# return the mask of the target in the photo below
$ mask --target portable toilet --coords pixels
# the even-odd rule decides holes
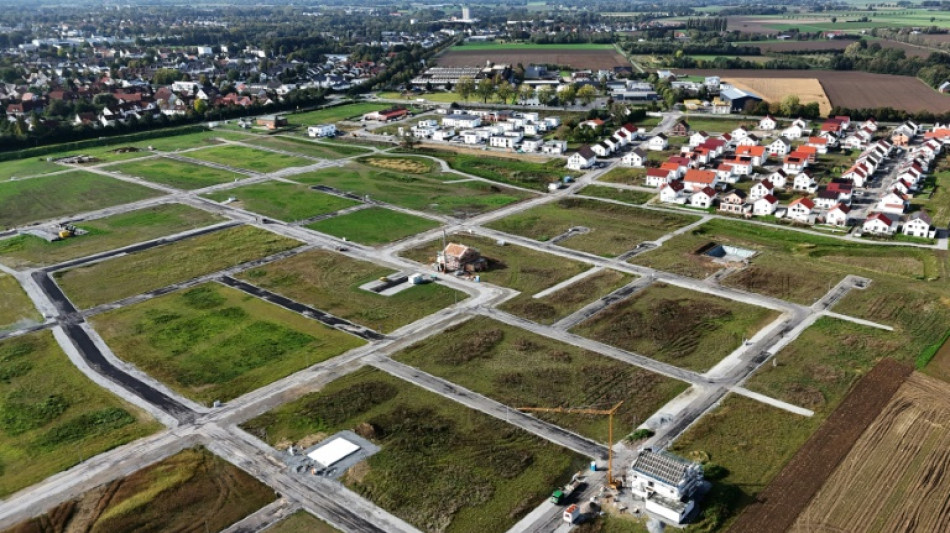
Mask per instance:
[[[596,461],[591,461],[590,465],[590,469],[591,471],[596,472],[597,470],[597,465]]]

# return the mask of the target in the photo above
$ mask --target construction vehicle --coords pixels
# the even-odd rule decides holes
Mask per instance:
[[[64,240],[71,237],[75,235],[76,231],[76,226],[69,224],[61,224],[59,230],[58,235],[61,240]]]
[[[611,487],[616,487],[615,481],[612,475],[613,471],[612,466],[613,444],[613,417],[624,402],[622,400],[610,409],[605,410],[599,409],[554,407],[556,408],[530,407],[519,407],[518,410],[526,412],[542,412],[566,414],[582,414],[605,415],[609,417],[608,426],[608,455],[607,484]],[[555,496],[552,493],[552,502]]]
[[[562,488],[554,490],[550,498],[551,502],[559,505],[566,503],[571,496],[586,484],[582,481],[577,479],[576,474],[571,482]]]

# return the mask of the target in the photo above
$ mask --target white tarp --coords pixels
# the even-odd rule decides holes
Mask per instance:
[[[360,446],[349,441],[339,436],[308,454],[308,457],[325,467],[329,467],[347,457],[360,450]]]

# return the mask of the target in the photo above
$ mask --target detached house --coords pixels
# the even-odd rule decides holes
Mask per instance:
[[[685,189],[684,184],[678,180],[662,185],[659,196],[661,202],[672,203],[685,204],[688,198],[689,194]]]
[[[862,231],[867,234],[883,236],[891,236],[896,232],[897,226],[896,222],[888,216],[882,213],[873,213],[867,217],[862,227]]]
[[[933,225],[932,220],[926,212],[922,211],[918,211],[909,216],[902,229],[903,234],[909,236],[934,239],[936,235],[936,229]]]
[[[661,187],[671,182],[676,179],[676,172],[671,170],[665,170],[661,168],[648,168],[646,173],[645,184],[649,187]]]
[[[647,160],[647,156],[644,150],[638,148],[626,154],[621,159],[621,165],[636,168],[640,168],[644,166]]]
[[[746,213],[749,209],[746,203],[746,193],[741,190],[732,190],[721,198],[719,206],[719,211],[723,213],[734,214],[738,214],[740,215]]]
[[[777,125],[777,121],[772,117],[767,115],[761,119],[758,124],[758,129],[765,131],[771,131],[776,129]]]
[[[773,215],[777,209],[778,205],[778,200],[772,195],[767,195],[764,197],[760,198],[753,203],[752,211],[753,215],[760,216],[766,216]]]
[[[809,172],[803,171],[796,174],[793,179],[792,189],[797,191],[808,192],[814,192],[817,187],[817,183]]]
[[[667,137],[663,134],[659,134],[647,140],[647,149],[654,151],[662,151],[668,149],[668,141]]]
[[[779,157],[783,157],[789,153],[791,149],[791,143],[784,137],[779,137],[770,143],[767,147],[768,152],[773,156]]]
[[[828,211],[828,212],[825,216],[825,222],[830,225],[843,227],[848,225],[850,207],[842,203],[838,203]]]
[[[881,197],[876,206],[876,209],[884,213],[899,215],[903,214],[909,204],[909,197],[896,190],[892,190]]]
[[[757,200],[766,196],[771,195],[775,192],[775,188],[768,178],[754,184],[750,191],[749,195],[751,200]]]
[[[707,187],[715,187],[717,183],[718,179],[716,172],[709,170],[690,169],[686,173],[683,179],[683,184],[687,190],[691,192],[701,190]]]
[[[695,192],[691,195],[689,200],[690,206],[700,208],[707,208],[711,207],[717,195],[716,191],[710,187],[707,187]]]
[[[589,146],[583,146],[575,153],[568,157],[567,164],[567,168],[573,170],[584,170],[592,167],[597,161],[597,156]]]
[[[794,200],[790,203],[786,215],[789,219],[806,224],[811,224],[815,205],[813,201],[808,198],[803,197]]]

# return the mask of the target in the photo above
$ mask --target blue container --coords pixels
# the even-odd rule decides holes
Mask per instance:
[[[590,465],[590,469],[591,471],[596,472],[597,470],[597,465],[596,461],[591,461]]]

